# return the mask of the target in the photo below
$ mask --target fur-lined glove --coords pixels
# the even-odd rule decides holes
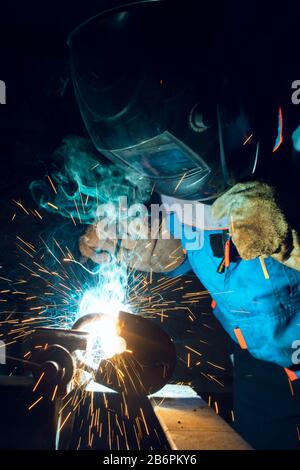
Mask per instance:
[[[264,183],[258,182],[238,183],[216,200],[212,207],[213,216],[217,219],[224,217],[230,217],[230,234],[235,245],[240,255],[243,259],[248,260],[261,256],[267,257],[271,256],[278,261],[296,270],[300,270],[300,265],[299,234],[289,226],[285,216],[277,201],[274,188]]]

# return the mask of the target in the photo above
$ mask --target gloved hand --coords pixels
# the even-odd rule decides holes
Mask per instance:
[[[182,263],[185,259],[180,240],[174,239],[139,239],[128,235],[128,238],[120,240],[120,246],[117,255],[118,259],[133,269],[149,272],[167,272],[172,271]],[[80,239],[79,244],[80,252],[85,258],[89,258],[98,264],[110,262],[111,256],[115,254],[118,241],[108,230],[105,237],[99,232],[99,228],[96,224],[89,227],[86,232]]]
[[[267,257],[271,256],[275,259],[294,269],[300,270],[299,236],[294,229],[293,231],[289,226],[285,216],[276,200],[275,190],[270,186],[264,183],[258,182],[246,182],[237,184],[216,200],[212,207],[213,216],[218,219],[226,216],[230,218],[230,234],[235,245],[240,255],[243,259],[248,260],[261,256]]]

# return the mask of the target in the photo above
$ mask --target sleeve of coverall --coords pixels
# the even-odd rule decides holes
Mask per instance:
[[[181,265],[176,268],[172,271],[164,273],[165,276],[170,277],[175,277],[180,276],[186,274],[192,270],[188,257],[187,253],[186,252],[185,257],[185,258]],[[178,221],[174,214],[175,213],[171,213],[166,215],[166,223],[168,230],[172,236],[176,236],[175,235],[176,232],[178,238],[179,228],[178,226],[176,230],[175,224],[178,224]],[[181,226],[180,229],[181,231]],[[184,246],[183,249],[184,251]]]

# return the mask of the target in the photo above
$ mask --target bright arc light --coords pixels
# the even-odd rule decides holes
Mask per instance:
[[[104,314],[101,318],[92,321],[82,327],[82,331],[87,331],[89,334],[86,351],[81,358],[86,364],[94,369],[97,369],[101,360],[110,358],[116,354],[120,354],[126,350],[126,343],[125,339],[119,336],[119,311],[126,310],[126,306],[117,298],[116,291],[109,296],[104,296],[107,298],[100,297],[100,290],[97,288],[92,288],[85,291],[79,304],[78,319],[86,315],[95,313]]]
[[[88,332],[89,334],[84,360],[91,368],[98,368],[99,364],[101,360],[110,358],[116,354],[120,354],[126,350],[126,340],[118,335],[118,318],[107,315],[98,320],[92,322],[84,326],[83,330]]]
[[[110,298],[106,297],[101,296],[100,290],[96,288],[92,288],[85,291],[81,299],[79,306],[79,312],[78,319],[85,315],[93,313],[102,313],[113,317],[118,318],[119,311],[126,309],[123,303],[117,298],[119,296],[114,297],[113,292]]]

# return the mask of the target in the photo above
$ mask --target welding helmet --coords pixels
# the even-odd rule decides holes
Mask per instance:
[[[232,81],[226,73],[226,51],[222,26],[225,20],[221,12],[206,8],[204,12],[199,1],[151,0],[129,4],[106,11],[90,19],[75,29],[68,40],[71,51],[71,69],[75,93],[85,125],[97,149],[112,161],[153,181],[157,192],[183,199],[211,201],[235,183],[249,177],[254,173],[259,155],[260,138],[254,129],[255,125],[250,112],[251,100],[245,98],[244,83],[238,80]]]

